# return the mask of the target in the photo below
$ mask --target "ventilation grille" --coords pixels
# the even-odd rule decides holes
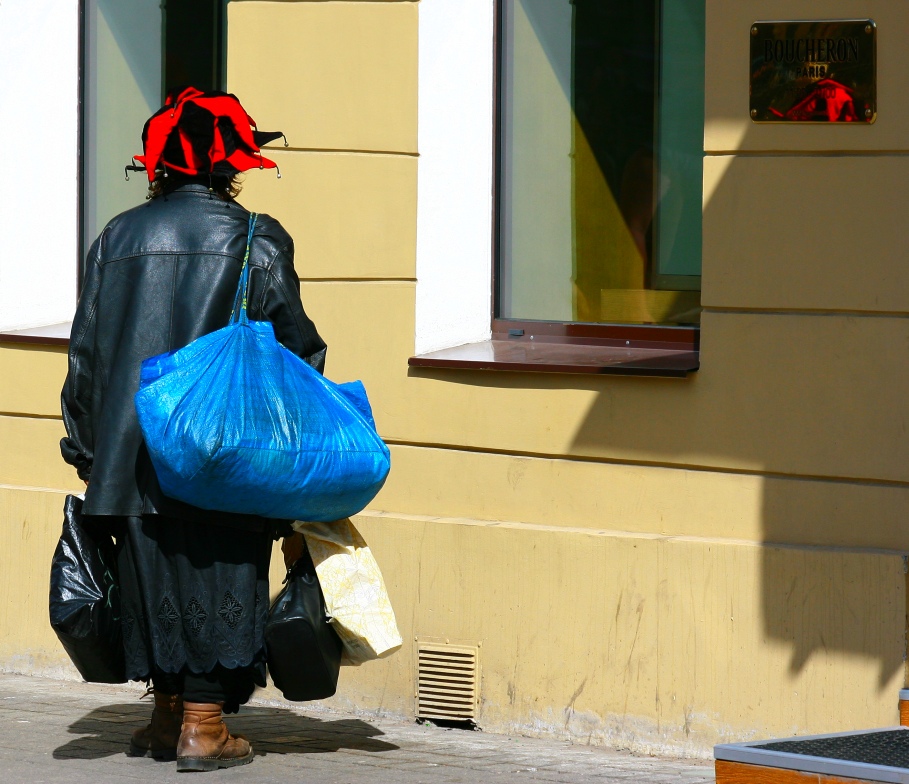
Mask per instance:
[[[417,702],[416,715],[421,718],[455,721],[475,720],[478,697],[478,648],[460,646],[417,643]]]

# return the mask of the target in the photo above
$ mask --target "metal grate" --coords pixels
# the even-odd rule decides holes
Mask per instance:
[[[871,733],[867,732],[801,740],[797,739],[771,742],[752,746],[757,749],[829,759],[833,759],[899,768],[909,768],[909,732],[902,730],[885,730]]]
[[[475,719],[478,699],[478,649],[473,647],[417,643],[417,697],[416,715],[421,718],[455,721],[469,721]]]

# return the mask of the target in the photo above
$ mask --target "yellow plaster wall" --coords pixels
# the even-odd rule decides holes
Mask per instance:
[[[416,193],[417,157],[400,155],[353,154],[333,152],[293,152],[269,150],[267,154],[277,162],[282,172],[282,180],[276,184],[269,176],[256,171],[246,176],[241,201],[278,219],[295,239],[295,264],[302,279],[329,279],[396,278],[413,280],[415,275]]]
[[[283,130],[292,148],[404,152],[417,152],[417,3],[406,2],[386,3],[360,2],[245,2],[228,4],[228,77],[230,90],[241,96],[247,111],[266,129]]]
[[[14,413],[48,417],[60,417],[60,390],[66,373],[67,357],[67,347],[48,347],[25,344],[0,344],[0,414]]]
[[[414,638],[479,644],[482,681],[479,724],[488,730],[548,735],[633,748],[641,751],[702,754],[718,742],[896,724],[896,692],[902,686],[903,642],[901,627],[905,615],[904,568],[901,556],[713,541],[709,539],[678,540],[654,535],[575,533],[538,526],[497,525],[412,516],[369,514],[356,518],[383,569],[406,643],[403,651],[389,660],[343,671],[337,703],[403,713],[412,711]],[[754,592],[769,566],[774,588],[769,598]]]
[[[261,177],[246,190],[300,234],[304,303],[330,345],[327,372],[334,380],[365,379],[380,430],[392,445],[393,475],[361,523],[385,570],[405,634],[483,642],[483,725],[702,754],[716,741],[892,723],[905,643],[905,522],[909,492],[906,454],[905,276],[892,258],[900,246],[901,160],[877,155],[898,148],[904,73],[894,31],[905,27],[905,11],[885,2],[732,4],[708,0],[704,296],[700,371],[685,381],[407,369],[414,333],[413,235],[403,219],[415,203],[416,3],[232,3],[230,89],[254,95],[257,120],[282,123],[294,147],[275,153],[285,171],[311,175],[298,185]],[[874,15],[880,29],[880,118],[872,128],[756,128],[747,117],[747,31],[754,19]],[[407,713],[412,709],[412,649],[387,661],[344,674],[340,703]],[[382,114],[368,92],[410,96],[392,118]],[[264,75],[275,41],[311,42],[314,46],[280,48],[276,79]],[[359,56],[396,45],[398,54],[384,63]],[[805,152],[875,152],[875,156],[815,158]],[[714,155],[741,150],[798,153],[784,156]]]
[[[742,542],[754,542],[909,551],[909,489],[903,485],[805,478],[518,455],[393,444],[391,450],[394,471],[371,507],[392,514],[433,514],[466,520],[502,521],[510,525],[544,525],[563,529],[619,531]],[[872,518],[874,525],[857,525],[855,521]]]
[[[48,620],[48,597],[50,564],[62,524],[62,512],[65,494],[60,491],[13,488],[0,485],[0,593],[3,597],[0,607],[0,668],[7,671],[48,674],[71,678],[79,677],[50,627]]]
[[[702,303],[709,308],[784,309],[906,314],[909,310],[909,265],[901,262],[905,247],[906,206],[909,201],[909,160],[899,156],[807,156],[799,158],[731,155],[706,157],[705,166],[705,211]],[[859,136],[877,130],[858,128]]]
[[[76,678],[78,674],[59,644],[48,623],[48,598],[50,561],[61,529],[63,502],[66,492],[81,492],[85,487],[70,467],[64,464],[60,456],[59,441],[65,434],[60,415],[59,397],[66,371],[66,348],[0,343],[0,597],[0,669]]]
[[[61,419],[2,415],[0,419],[0,485],[62,489],[79,492],[85,488],[73,469],[62,461],[58,442],[66,435]]]
[[[823,547],[856,545],[907,551],[898,512],[883,497],[895,500],[907,490],[907,475],[891,469],[903,461],[906,407],[889,394],[905,380],[903,325],[908,311],[902,260],[902,177],[907,76],[906,50],[898,42],[907,21],[907,7],[883,1],[762,2],[743,4],[707,0],[707,40],[703,280],[705,368],[711,367],[710,348],[715,337],[724,350],[713,356],[718,373],[740,374],[753,388],[738,387],[729,410],[722,406],[715,425],[718,434],[735,432],[745,436],[737,450],[760,453],[765,477],[759,535],[761,541],[802,541]],[[829,126],[752,123],[748,115],[747,37],[751,23],[756,20],[862,18],[873,18],[878,26],[877,94],[879,113],[874,125]],[[780,578],[768,553],[762,555],[755,585],[770,638],[795,640],[795,627],[775,605],[772,596]],[[805,704],[814,704],[819,718],[833,713],[822,687],[798,692]],[[829,591],[847,588],[851,579],[844,574],[831,581]],[[838,643],[834,655],[849,659],[849,646]],[[861,480],[839,483],[819,480],[836,475]],[[734,324],[731,341],[715,333]],[[862,611],[875,612],[876,601],[867,600]],[[730,439],[718,435],[717,441],[732,451]],[[873,725],[849,718],[851,728]],[[838,612],[832,600],[826,612]],[[786,680],[776,693],[786,694]]]

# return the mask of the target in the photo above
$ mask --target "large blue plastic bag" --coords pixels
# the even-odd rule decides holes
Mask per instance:
[[[279,343],[269,322],[249,322],[247,313],[248,259],[257,214],[251,213],[246,251],[230,325],[175,351],[143,361],[135,404],[144,439],[164,494],[202,509],[326,523],[351,516],[362,510],[381,489],[390,468],[389,450],[377,434],[365,390],[359,381],[335,385]]]
[[[201,338],[180,350],[148,359],[142,364],[139,389],[135,400],[143,435],[164,494],[200,508],[277,518],[327,522],[348,517],[362,510],[381,489],[390,467],[389,451],[375,430],[365,390],[359,381],[336,386],[277,342],[269,322],[231,325]]]

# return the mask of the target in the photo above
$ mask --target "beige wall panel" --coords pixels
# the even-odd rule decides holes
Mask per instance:
[[[909,121],[909,106],[903,98],[909,91],[909,55],[903,43],[904,31],[909,28],[909,4],[890,0],[763,0],[759,2],[739,3],[726,0],[707,0],[706,97],[705,150],[721,152],[743,150],[906,150],[907,138],[904,129]],[[760,20],[845,19],[873,18],[878,26],[877,98],[879,115],[873,125],[855,125],[753,124],[749,115],[749,32],[752,22]],[[815,190],[806,183],[806,199]]]
[[[410,282],[326,282],[314,283],[303,281],[301,291],[303,304],[328,346],[326,375],[337,383],[361,378],[365,382],[380,432],[391,410],[397,411],[398,405],[394,398],[404,392],[403,385],[407,380],[407,359],[414,351],[414,327],[415,285]]]
[[[627,744],[639,750],[705,753],[717,741],[895,724],[896,691],[902,684],[904,597],[902,559],[896,556],[753,547],[712,542],[607,536],[365,515],[356,520],[381,564],[407,645],[391,659],[344,671],[336,704],[413,715],[413,637],[481,643],[482,689],[480,725],[488,730],[552,734],[586,741]],[[74,676],[46,621],[47,568],[59,531],[62,494],[0,490],[0,578],[6,601],[0,609],[0,667]],[[766,683],[779,684],[771,698],[763,690]]]
[[[790,479],[742,474],[507,455],[392,445],[392,471],[384,488],[369,507],[389,513],[462,518],[573,528],[599,529],[656,534],[840,547],[889,549],[909,552],[909,487],[872,484]]]
[[[28,414],[61,417],[60,394],[67,371],[67,347],[48,347],[23,344],[0,344],[0,396],[0,413]]]
[[[552,735],[588,742],[626,745],[640,751],[708,754],[715,742],[896,724],[897,691],[902,685],[905,612],[903,563],[901,557],[613,537],[362,516],[356,520],[381,565],[406,643],[403,650],[390,659],[343,671],[336,704],[413,716],[414,636],[479,644],[482,681],[479,725],[489,731]]]
[[[300,278],[415,278],[417,171],[417,158],[405,156],[299,152],[277,152],[273,156],[283,172],[281,180],[255,170],[246,177],[242,198],[245,206],[271,215],[281,221],[295,241],[295,261]]]
[[[707,157],[705,163],[704,255],[702,303],[708,307],[777,308],[901,312],[909,312],[909,266],[905,262],[905,208],[909,200],[909,159],[902,157]]]
[[[66,434],[61,420],[0,416],[0,485],[50,488],[80,492],[84,491],[84,484],[78,479],[75,469],[65,463],[60,454],[59,442]]]
[[[305,2],[295,3],[249,2],[229,4],[228,81],[230,91],[236,93],[263,130],[283,130],[293,148],[417,152],[418,17],[416,3]]]
[[[335,704],[413,716],[413,637],[480,643],[482,678],[479,723],[486,730],[562,736],[586,742],[628,745],[640,751],[707,754],[715,742],[896,724],[896,691],[902,686],[905,608],[903,562],[899,556],[751,546],[712,541],[602,535],[367,514],[356,521],[380,562],[406,643],[402,652],[387,660],[344,670]],[[59,530],[62,494],[0,489],[0,579],[6,600],[0,608],[0,668],[75,676],[46,622],[47,568]]]
[[[904,360],[909,334],[909,320],[901,318],[713,314],[704,318],[701,359],[694,416],[697,433],[688,432],[705,449],[728,455],[748,455],[772,473],[831,476],[904,482],[909,478],[909,441],[900,434],[909,416],[904,400],[909,391],[909,365]],[[676,409],[677,421],[686,415]],[[588,413],[589,424],[596,420]]]
[[[909,365],[905,361],[905,347],[909,341],[909,321],[902,318],[704,313],[702,326],[701,369],[686,380],[671,379],[408,369],[405,361],[413,348],[413,286],[409,284],[332,283],[303,285],[304,302],[329,345],[328,375],[335,380],[364,379],[382,436],[395,442],[457,446],[503,452],[721,468],[788,474],[909,482],[909,442],[903,436],[909,414],[903,402],[909,397]]]
[[[48,623],[48,595],[50,562],[61,530],[64,497],[63,493],[22,491],[0,488],[0,593],[3,597],[0,607],[0,669],[31,673],[49,674],[72,678],[80,678]]]

